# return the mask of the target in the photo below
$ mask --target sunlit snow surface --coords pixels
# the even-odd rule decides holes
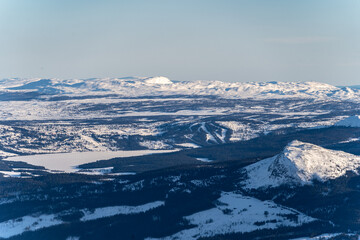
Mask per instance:
[[[230,192],[231,193],[222,193],[222,196],[218,199],[218,203],[216,207],[211,209],[196,213],[185,218],[191,224],[196,226],[189,229],[183,230],[173,235],[161,239],[167,240],[174,239],[185,239],[183,240],[197,239],[201,237],[209,237],[221,234],[238,233],[243,233],[263,229],[274,229],[279,227],[290,226],[294,227],[317,220],[297,211],[289,208],[278,205],[271,201],[263,201],[253,198]],[[292,217],[287,218],[287,215]]]

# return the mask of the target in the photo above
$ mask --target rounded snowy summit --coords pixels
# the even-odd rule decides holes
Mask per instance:
[[[150,77],[145,79],[144,81],[149,84],[172,84],[172,81],[166,77],[160,76],[156,76],[158,77]]]
[[[345,175],[348,170],[356,173],[360,165],[360,157],[349,153],[322,148],[322,147],[312,144],[294,140],[286,146],[281,153],[273,157],[266,159],[245,167],[248,177],[245,188],[276,187],[282,185],[300,185],[311,184],[315,179],[322,182],[330,179],[334,179]]]

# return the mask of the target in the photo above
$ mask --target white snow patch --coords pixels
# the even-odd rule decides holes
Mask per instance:
[[[214,161],[207,158],[195,158],[198,160],[202,162],[206,162],[207,163],[212,162]]]
[[[229,140],[232,141],[238,141],[249,140],[253,138],[255,138],[259,136],[260,131],[257,130],[249,124],[245,124],[240,122],[234,121],[219,121],[215,122],[217,123],[233,131]]]
[[[218,205],[214,208],[193,214],[184,218],[191,224],[196,226],[196,227],[180,231],[174,235],[163,238],[164,240],[171,239],[182,239],[186,240],[197,239],[201,237],[211,237],[221,234],[250,232],[262,229],[274,229],[286,226],[294,227],[317,220],[305,215],[296,210],[278,205],[271,201],[263,201],[253,198],[230,192],[231,193],[222,193],[222,196],[218,200]],[[290,215],[294,217],[286,217],[286,215]]]
[[[108,149],[105,147],[100,143],[94,140],[92,137],[83,135],[79,134],[81,135],[79,135],[82,140],[86,143],[84,143],[88,148],[89,150],[94,151],[105,151]],[[90,148],[88,147],[91,146]]]
[[[205,132],[206,136],[206,142],[212,141],[214,143],[218,143],[216,139],[209,131],[206,127],[205,125],[205,121],[204,123],[203,121],[198,129],[198,131],[203,130],[201,131]]]
[[[97,219],[102,218],[109,217],[122,214],[124,215],[135,214],[143,213],[148,211],[159,207],[164,205],[166,203],[162,201],[156,201],[154,202],[153,202],[137,206],[113,206],[109,207],[97,208],[93,211],[87,210],[81,210],[84,214],[84,216],[79,220],[84,221],[88,221]]]
[[[351,138],[349,139],[344,141],[338,142],[341,143],[348,143],[353,142],[360,141],[360,138]]]
[[[0,171],[0,174],[3,174],[5,178],[6,177],[21,177],[21,172],[11,171]]]
[[[225,139],[226,137],[227,130],[223,128],[221,130],[221,134],[217,133],[214,134],[220,139],[222,143],[226,143]]]
[[[178,144],[175,145],[188,148],[199,148],[200,146],[196,144],[192,143],[182,143]]]
[[[61,224],[64,223],[60,220],[56,219],[56,215],[50,214],[52,215],[29,216],[26,216],[19,218],[2,222],[0,224],[0,238],[8,238],[24,233],[22,232],[30,231],[34,231],[39,229],[48,227]]]

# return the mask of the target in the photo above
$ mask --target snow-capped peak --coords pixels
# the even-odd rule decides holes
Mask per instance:
[[[354,115],[356,116],[351,116],[339,121],[339,122],[336,123],[335,126],[339,126],[352,127],[360,127],[360,116],[358,115]]]
[[[159,77],[152,77],[145,79],[145,82],[149,84],[172,84],[172,81],[171,80],[167,78],[162,76],[157,76]]]
[[[245,187],[249,189],[264,187],[275,187],[286,184],[297,184],[302,185],[307,184],[311,184],[314,179],[321,181],[324,181],[337,178],[346,174],[347,171],[353,171],[357,173],[357,170],[360,166],[360,157],[358,156],[343,152],[326,149],[316,145],[295,140],[288,144],[281,153],[273,157],[260,161],[245,168],[248,176]]]

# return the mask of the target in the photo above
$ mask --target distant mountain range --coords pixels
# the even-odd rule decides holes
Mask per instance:
[[[325,83],[309,82],[250,82],[246,83],[240,82],[225,82],[215,81],[173,82],[165,77],[128,77],[124,78],[110,78],[70,79],[6,79],[0,80],[0,92],[6,92],[10,93],[17,92],[35,92],[39,94],[56,95],[56,94],[78,96],[115,94],[124,97],[159,96],[184,95],[208,95],[230,98],[306,98],[326,99],[330,98],[343,100],[345,99],[356,100],[360,95],[360,90],[352,88],[346,87],[339,88]]]

